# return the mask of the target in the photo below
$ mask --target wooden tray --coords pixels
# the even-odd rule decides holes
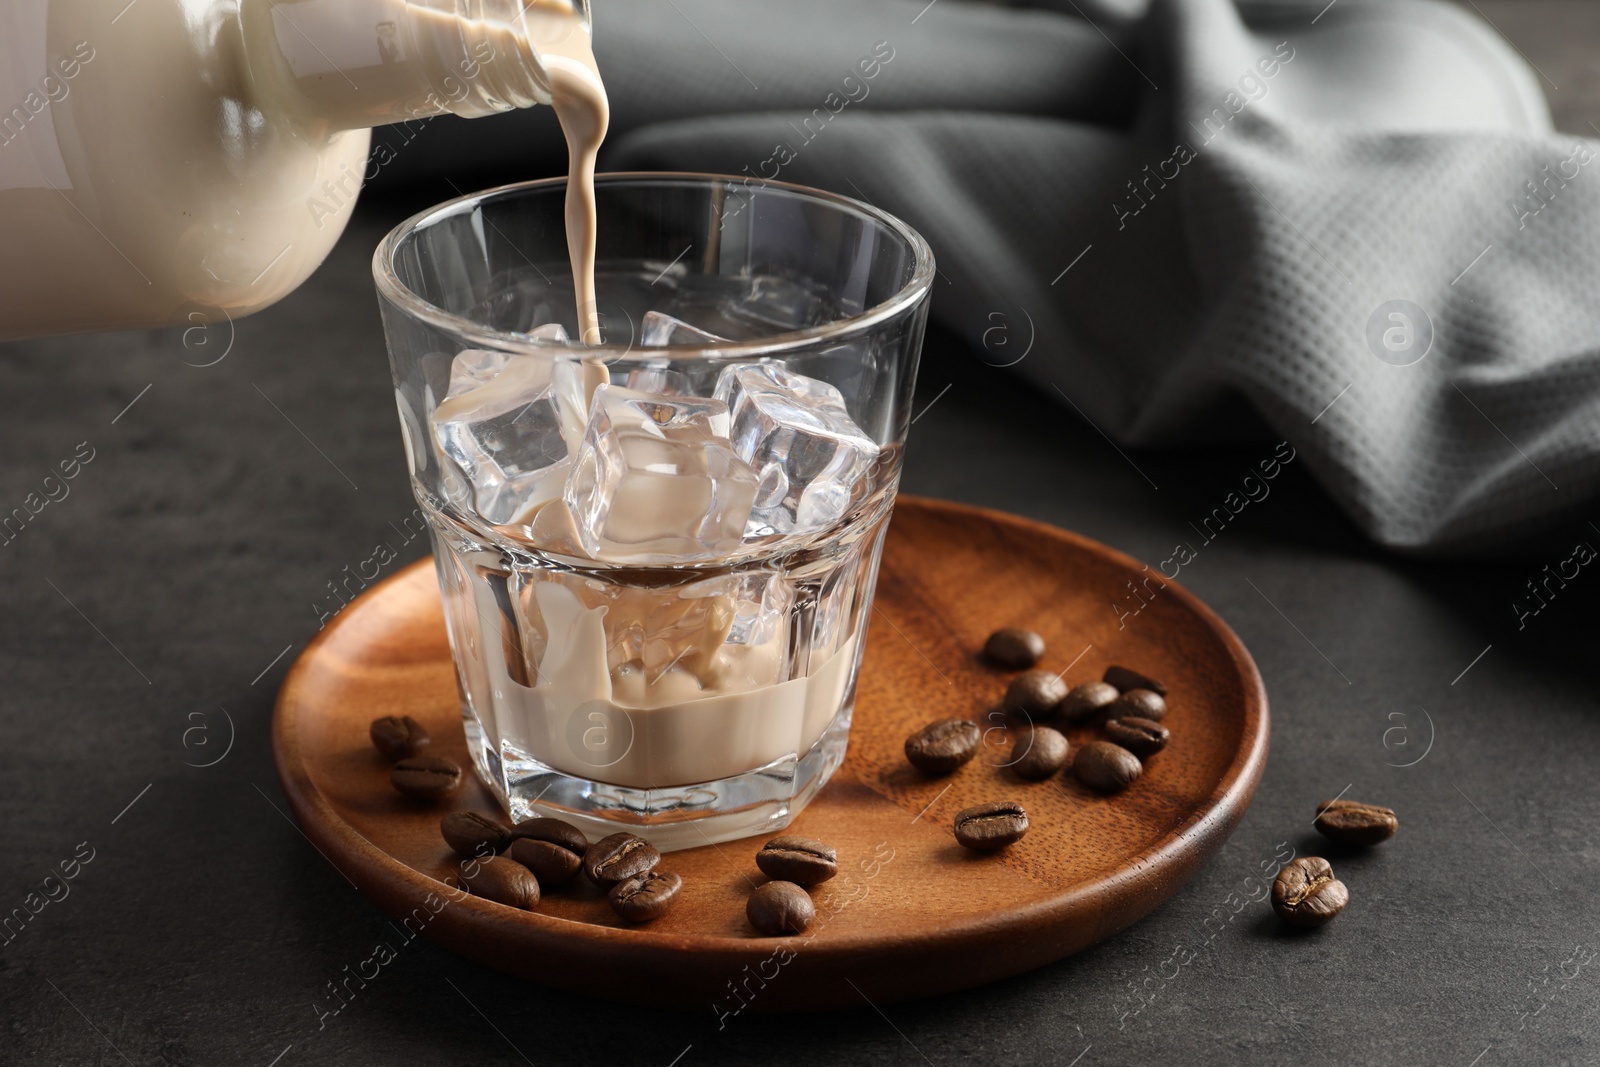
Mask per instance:
[[[514,975],[593,995],[722,1012],[815,1009],[910,999],[978,985],[1062,959],[1129,926],[1173,894],[1222,843],[1242,816],[1263,770],[1268,742],[1268,706],[1256,667],[1232,631],[1176,583],[1142,585],[1141,565],[1091,540],[1010,515],[937,501],[901,498],[888,536],[846,762],[789,830],[836,845],[842,874],[817,888],[818,922],[802,937],[759,938],[745,922],[744,900],[761,877],[752,860],[759,839],[670,853],[662,863],[686,883],[673,911],[649,926],[629,927],[592,888],[556,888],[532,914],[451,892],[439,881],[452,871],[452,856],[437,832],[439,816],[452,809],[499,813],[491,794],[474,779],[444,806],[420,806],[391,790],[387,763],[369,746],[367,724],[381,714],[411,714],[432,731],[435,751],[467,764],[457,693],[432,564],[423,560],[361,595],[303,650],[280,690],[274,725],[274,748],[282,786],[304,831],[332,864],[383,911],[447,948]],[[1131,789],[1110,798],[1090,793],[1068,774],[1035,784],[1010,776],[998,730],[978,758],[950,778],[926,779],[904,762],[903,741],[912,730],[935,718],[964,714],[985,725],[1010,676],[985,666],[975,654],[992,629],[1021,624],[1040,630],[1050,647],[1042,666],[1068,670],[1067,681],[1095,680],[1114,662],[1166,681],[1172,742]],[[1012,798],[1026,805],[1033,828],[1024,841],[1000,854],[981,856],[957,847],[950,830],[953,814],[970,804]],[[1137,615],[1120,615],[1112,602],[1133,606],[1128,581],[1157,594]]]

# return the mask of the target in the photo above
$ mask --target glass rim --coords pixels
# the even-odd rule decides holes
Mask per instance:
[[[915,307],[929,292],[935,272],[934,256],[926,240],[911,225],[869,203],[800,184],[701,172],[662,172],[622,171],[595,175],[595,187],[632,184],[708,186],[746,184],[788,192],[816,203],[861,214],[882,225],[905,242],[914,256],[912,277],[888,299],[848,317],[816,326],[753,339],[636,348],[631,338],[627,346],[605,344],[590,346],[574,341],[560,342],[494,328],[436,306],[418,294],[399,278],[392,263],[402,241],[420,229],[483,203],[567,185],[565,176],[506,184],[453,198],[418,212],[391,229],[380,242],[371,260],[375,284],[380,296],[413,318],[483,347],[547,354],[570,352],[607,361],[624,358],[637,350],[652,359],[740,358],[776,355],[832,339],[850,336],[879,324]]]

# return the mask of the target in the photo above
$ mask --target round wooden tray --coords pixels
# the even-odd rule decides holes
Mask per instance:
[[[490,793],[474,779],[445,805],[422,805],[397,795],[366,733],[380,714],[413,715],[432,731],[433,751],[467,763],[457,692],[432,564],[423,560],[361,595],[300,653],[277,698],[273,743],[282,786],[304,831],[332,864],[383,911],[447,948],[514,975],[597,996],[728,1012],[815,1009],[909,999],[974,986],[1060,960],[1124,929],[1168,898],[1217,850],[1245,811],[1263,770],[1268,743],[1268,707],[1257,668],[1235,635],[1199,600],[1175,584],[1150,581],[1134,560],[1063,530],[993,511],[908,497],[899,500],[887,539],[847,760],[789,830],[836,845],[842,874],[815,890],[819,920],[801,937],[759,938],[743,916],[746,896],[763,878],[752,863],[758,839],[669,853],[662,866],[683,875],[684,889],[669,915],[641,928],[620,922],[593,888],[558,887],[531,913],[454,893],[441,882],[454,868],[437,823],[449,809],[500,813]],[[1089,792],[1068,774],[1026,783],[1002,768],[1009,751],[994,708],[1010,676],[986,666],[976,654],[992,629],[1030,625],[1048,640],[1045,665],[1080,683],[1118,663],[1161,679],[1169,686],[1171,744],[1128,791],[1108,798]],[[936,718],[960,715],[994,728],[981,755],[949,778],[925,778],[905,762],[902,742],[912,730]],[[950,831],[953,814],[969,805],[1011,798],[1025,804],[1033,828],[1023,841],[1000,854],[978,855],[958,847]],[[1133,607],[1131,580],[1148,602],[1136,615],[1121,614]],[[1071,730],[1075,745],[1094,733]]]

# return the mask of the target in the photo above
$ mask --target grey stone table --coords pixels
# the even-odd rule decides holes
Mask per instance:
[[[426,551],[405,525],[412,512],[366,259],[401,205],[372,203],[312,282],[279,306],[228,330],[55,339],[0,346],[0,510],[10,512],[66,461],[76,475],[26,527],[0,544],[3,745],[0,749],[0,913],[12,913],[52,871],[71,871],[35,916],[0,939],[0,1061],[9,1064],[392,1064],[1019,1063],[1438,1064],[1591,1063],[1600,1060],[1599,733],[1593,643],[1600,579],[1583,570],[1520,627],[1512,603],[1596,529],[1553,530],[1550,549],[1498,563],[1408,562],[1371,550],[1295,464],[1206,544],[1193,530],[1272,448],[1124,454],[1073,416],[938,335],[929,339],[904,489],[1014,511],[1085,533],[1154,563],[1188,540],[1199,552],[1179,577],[1232,624],[1258,659],[1273,703],[1273,751],[1254,806],[1220,855],[1158,912],[1099,948],[1025,976],[940,1000],[789,1019],[639,1011],[515,982],[418,940],[405,947],[339,1014],[325,1016],[328,989],[395,929],[329,867],[288,819],[268,750],[271,701],[288,662],[316,630],[332,582],[389,543],[404,564]],[[1398,809],[1402,833],[1371,855],[1338,857],[1353,903],[1338,923],[1313,936],[1288,936],[1249,890],[1263,861],[1320,847],[1309,829],[1315,802],[1345,790]],[[1524,44],[1572,58],[1572,41],[1540,21]],[[1581,6],[1542,4],[1550,19],[1589,20]],[[1589,112],[1557,99],[1564,125],[1575,129]],[[1484,5],[1502,26],[1519,5]]]

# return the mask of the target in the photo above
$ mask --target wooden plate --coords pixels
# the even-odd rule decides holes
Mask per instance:
[[[789,831],[835,844],[842,874],[815,889],[818,921],[800,937],[761,938],[747,925],[743,906],[760,875],[753,862],[757,839],[670,853],[662,865],[685,878],[675,909],[648,927],[629,927],[592,888],[555,888],[532,913],[453,893],[443,882],[454,863],[436,828],[442,813],[470,809],[499,814],[490,793],[474,780],[446,805],[425,806],[398,796],[366,734],[371,719],[386,714],[412,714],[434,734],[434,751],[468,763],[434,569],[424,560],[362,594],[304,649],[283,685],[276,708],[273,745],[283,788],[306,835],[355,887],[410,931],[511,975],[594,995],[729,1012],[813,1009],[908,999],[974,986],[1062,959],[1129,926],[1173,894],[1222,843],[1246,810],[1264,766],[1268,739],[1268,707],[1257,668],[1232,631],[1190,593],[1095,542],[1015,516],[942,502],[902,497],[888,535],[847,760]],[[1169,688],[1171,744],[1128,791],[1108,798],[1089,792],[1068,774],[1026,783],[1001,767],[1008,757],[998,715],[988,718],[1009,679],[975,655],[992,629],[1031,625],[1049,642],[1043,666],[1066,671],[1068,682],[1095,680],[1113,663],[1163,679]],[[993,728],[979,757],[948,779],[927,779],[906,765],[904,737],[930,720],[958,714]],[[1026,805],[1033,828],[1024,840],[1000,854],[976,855],[955,845],[952,816],[967,805],[1012,798]],[[1094,734],[1071,730],[1075,745]]]

